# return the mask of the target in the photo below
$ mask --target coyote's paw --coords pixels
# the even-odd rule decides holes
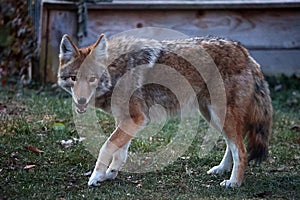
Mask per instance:
[[[100,185],[99,182],[104,182],[102,181],[106,180],[106,176],[105,172],[99,171],[101,172],[94,171],[93,172],[90,178],[89,179],[88,184],[89,186],[93,185],[94,186],[98,186]]]
[[[114,169],[108,169],[106,172],[106,179],[113,180],[111,179],[115,179],[118,174],[118,171]]]
[[[208,171],[207,170],[207,174],[221,174],[226,171],[228,171],[231,169],[229,167],[225,167],[220,165],[216,165],[218,166],[215,166]]]
[[[225,180],[219,184],[223,187],[227,187],[225,188],[230,187],[238,187],[242,184],[240,183],[239,183],[236,181],[228,180]]]

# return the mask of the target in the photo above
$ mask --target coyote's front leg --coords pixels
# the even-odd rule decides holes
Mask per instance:
[[[118,174],[119,169],[120,169],[125,162],[126,162],[128,149],[130,145],[130,141],[121,148],[113,154],[113,158],[111,163],[109,167],[106,172],[106,179],[114,179]]]
[[[106,175],[107,168],[115,152],[116,153],[117,153],[130,141],[133,136],[126,133],[119,127],[112,133],[112,134],[108,140],[104,143],[100,150],[95,167],[91,176],[89,180],[88,185],[94,185],[94,186],[98,185],[98,182],[101,182],[109,178]]]
[[[141,108],[141,104],[134,102],[130,109],[131,113],[131,117],[124,120],[119,120],[118,126],[101,148],[97,160],[96,165],[90,178],[87,185],[93,185],[97,186],[99,181],[101,182],[107,179],[111,179],[116,177],[118,171],[121,166],[125,161],[127,156],[127,151],[130,144],[130,140],[135,136],[138,131],[142,129],[145,124],[146,120],[145,114],[143,113]],[[112,159],[112,162],[109,168],[108,167]]]

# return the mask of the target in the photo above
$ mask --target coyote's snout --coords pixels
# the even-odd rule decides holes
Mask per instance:
[[[153,74],[151,72],[162,65],[167,66],[184,77],[194,91],[199,109],[206,120],[210,122],[223,135],[227,146],[225,154],[220,164],[209,170],[208,174],[220,174],[225,171],[232,170],[230,178],[221,182],[222,186],[229,187],[240,186],[243,180],[245,168],[248,160],[254,159],[260,161],[266,158],[268,151],[268,143],[271,132],[272,120],[272,106],[268,86],[261,71],[260,67],[249,54],[243,46],[236,42],[215,38],[195,38],[165,41],[127,37],[115,37],[108,41],[101,35],[94,45],[83,48],[78,48],[67,35],[63,35],[60,47],[60,64],[58,72],[58,84],[71,94],[76,106],[76,113],[84,113],[91,102],[97,107],[109,113],[114,109],[115,113],[116,128],[101,148],[96,165],[88,183],[90,185],[98,185],[99,182],[116,177],[120,168],[126,161],[128,148],[131,140],[144,126],[149,120],[149,110],[151,106],[159,104],[171,115],[175,114],[180,112],[180,105],[171,90],[158,84],[144,84]],[[218,120],[221,116],[218,108],[212,105],[212,98],[206,84],[213,81],[213,74],[208,74],[205,80],[200,72],[189,62],[174,52],[186,52],[186,55],[196,55],[201,47],[207,54],[200,54],[199,63],[203,69],[209,69],[210,58],[219,72],[224,85],[226,97],[224,104],[226,108],[226,113],[224,124],[220,124]],[[128,72],[135,78],[125,83],[124,92],[131,95],[128,104],[122,104],[124,108],[115,109],[111,107],[113,92],[120,81]],[[161,81],[165,78],[173,78],[166,74],[161,73],[154,76],[161,76]],[[131,93],[130,88],[136,88],[135,93]],[[247,148],[244,144],[244,137],[248,143]],[[145,66],[143,71],[139,70],[139,66]],[[130,114],[124,112],[126,106]],[[184,92],[184,88],[180,90]]]

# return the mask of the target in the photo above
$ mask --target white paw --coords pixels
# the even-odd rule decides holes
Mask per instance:
[[[238,187],[242,184],[240,183],[239,183],[236,181],[228,180],[225,180],[219,184],[223,187],[227,187],[225,188],[230,187]]]
[[[207,174],[221,174],[225,171],[229,171],[230,169],[223,167],[225,166],[217,165],[219,166],[215,166],[208,171],[207,170]]]
[[[114,169],[107,169],[106,174],[106,179],[113,180],[111,179],[115,179],[118,174],[118,171]]]
[[[106,180],[106,176],[105,172],[100,171],[98,172],[94,170],[90,178],[89,177],[88,185],[91,186],[91,185],[95,186],[99,186],[100,184],[97,182],[101,182],[105,180]]]

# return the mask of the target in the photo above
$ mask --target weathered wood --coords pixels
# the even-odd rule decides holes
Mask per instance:
[[[266,10],[263,12],[252,10],[242,12],[236,11],[210,10],[212,11],[182,10],[181,11],[175,10],[141,10],[137,11],[117,10],[90,10],[89,15],[88,30],[89,36],[83,40],[82,46],[92,43],[99,34],[104,33],[109,37],[117,33],[139,27],[163,27],[178,31],[190,36],[205,36],[210,35],[228,38],[242,42],[247,47],[251,49],[296,49],[300,48],[300,12],[295,10]]]
[[[34,70],[33,75],[34,73],[34,79],[40,81],[44,81],[42,82],[48,81],[45,76],[46,66],[48,62],[47,63],[48,41],[48,23],[49,13],[48,9],[44,8],[42,8],[41,24],[42,24],[41,28],[40,37],[40,43],[38,43],[39,47],[40,47],[39,60],[39,70]]]
[[[95,41],[101,33],[105,33],[108,38],[118,33],[139,27],[160,27],[175,30],[190,36],[205,36],[209,35],[228,38],[239,41],[247,47],[262,66],[262,69],[268,74],[284,73],[289,75],[292,73],[299,73],[300,65],[297,58],[300,54],[300,14],[299,10],[293,9],[270,9],[258,10],[252,9],[240,11],[241,10],[205,10],[189,9],[177,10],[169,9],[165,10],[157,9],[136,10],[104,9],[90,9],[88,13],[88,37],[84,38],[80,45],[81,46],[89,45]],[[59,43],[63,34],[68,33],[76,40],[77,21],[76,14],[76,10],[51,10],[44,7],[44,11],[42,19],[42,26],[40,71],[39,73],[46,81],[55,82],[58,64]],[[175,38],[171,35],[169,35],[170,40]],[[162,33],[154,33],[156,36]]]
[[[261,66],[262,69],[265,74],[270,75],[275,75],[284,74],[289,76],[295,74],[300,74],[300,65],[299,60],[300,50],[250,50],[250,54],[254,57]]]
[[[262,0],[258,1],[248,0],[187,0],[179,1],[181,0],[174,1],[176,0],[159,1],[155,0],[137,1],[114,0],[113,2],[107,2],[89,3],[88,6],[89,9],[147,9],[251,9],[249,8],[256,9],[268,8],[266,9],[275,8],[291,8],[300,7],[300,0]],[[75,9],[76,7],[74,3],[69,1],[47,0],[44,0],[44,5],[52,9]]]
[[[49,16],[43,20],[42,37],[41,52],[42,50],[40,66],[43,70],[41,70],[41,75],[46,82],[56,82],[57,78],[57,72],[59,64],[58,58],[59,52],[59,46],[61,39],[64,34],[69,34],[76,42],[76,38],[77,20],[76,13],[71,11],[64,11],[64,12],[56,10],[47,10],[43,11],[49,13],[47,14],[44,13],[44,16],[47,15]]]

